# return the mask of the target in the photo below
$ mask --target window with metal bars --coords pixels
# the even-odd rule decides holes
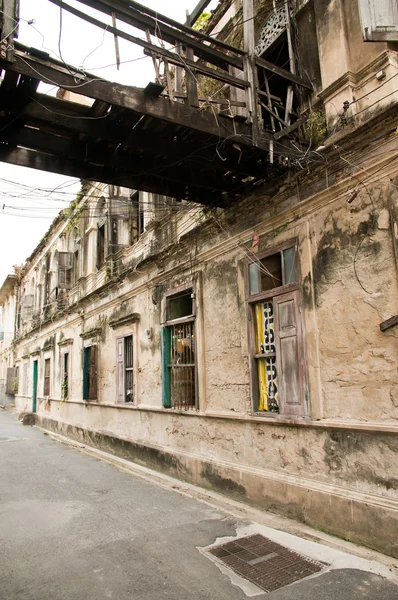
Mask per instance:
[[[133,355],[133,336],[131,335],[117,339],[117,401],[130,403],[134,402],[134,378]]]
[[[162,330],[162,390],[163,406],[167,408],[190,409],[197,409],[196,362],[194,301],[192,288],[166,298],[166,323]]]

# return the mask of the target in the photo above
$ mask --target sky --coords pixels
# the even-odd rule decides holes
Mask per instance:
[[[113,35],[93,26],[56,6],[48,0],[20,0],[21,8],[18,40],[27,46],[42,49],[59,59],[109,80],[144,88],[148,82],[155,80],[151,57],[143,55],[143,49],[124,40],[119,40],[121,60],[120,71],[116,69],[114,39]],[[0,162],[0,287],[8,274],[13,273],[13,265],[21,265],[32,252],[60,210],[66,207],[80,189],[80,181],[55,174],[16,166]],[[186,11],[192,11],[199,0],[141,0],[141,4],[181,22],[186,20]],[[111,25],[110,17],[88,8],[76,0],[67,0],[67,3]],[[138,37],[144,37],[144,33],[118,21],[117,27]],[[41,83],[39,92],[55,95],[56,88]],[[213,0],[206,11],[218,5],[218,0]]]

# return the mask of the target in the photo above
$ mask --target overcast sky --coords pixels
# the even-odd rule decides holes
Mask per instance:
[[[115,65],[115,53],[113,36],[62,10],[62,25],[60,38],[60,9],[48,0],[21,0],[21,20],[18,40],[27,46],[43,49],[59,59],[60,51],[64,61],[112,81],[143,87],[154,78],[152,60],[144,55],[142,49],[124,40],[120,40],[121,67],[118,72]],[[54,174],[15,166],[0,162],[0,287],[8,274],[13,272],[13,264],[21,265],[37,245],[59,210],[65,207],[74,197],[80,186],[78,181]],[[186,10],[192,11],[199,0],[145,0],[140,3],[182,22],[186,20]],[[107,16],[90,9],[75,0],[68,0],[68,4],[110,23]],[[144,37],[144,33],[118,22],[118,27],[139,37]],[[38,91],[54,95],[57,90],[47,85],[41,85]],[[218,5],[218,0],[213,0],[209,8]]]

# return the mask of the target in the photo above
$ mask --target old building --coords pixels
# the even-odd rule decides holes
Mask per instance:
[[[17,301],[16,292],[17,276],[14,274],[7,277],[0,289],[0,406],[6,406],[13,403],[15,394],[18,390],[19,374],[14,365],[13,343],[16,330]]]
[[[293,4],[256,2],[254,52],[262,62],[275,64],[280,70],[258,76],[264,99],[256,116],[274,136],[268,155],[275,166],[271,177],[222,207],[204,206],[114,185],[85,181],[78,199],[58,218],[28,260],[18,285],[19,304],[14,359],[19,371],[17,409],[35,411],[39,425],[182,478],[298,519],[330,532],[397,556],[398,416],[397,334],[398,144],[398,68],[396,3],[384,2],[387,13],[366,12],[376,1],[309,0]],[[205,27],[231,43],[243,43],[241,3],[223,0]],[[273,160],[280,140],[301,127],[308,140],[304,150]],[[239,90],[225,97],[220,109],[238,118],[242,95]],[[283,70],[290,63],[290,74],[306,74],[313,90],[304,95]],[[223,154],[222,143],[214,151]]]

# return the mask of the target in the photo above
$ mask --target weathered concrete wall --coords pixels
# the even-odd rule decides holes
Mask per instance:
[[[147,442],[139,437],[143,425],[152,434],[159,433],[161,424],[166,434],[170,429],[165,421],[174,421],[174,432],[179,431],[178,423],[180,419],[193,422],[189,435],[198,428],[202,428],[201,449],[203,448],[203,430],[205,426],[203,417],[172,416],[166,413],[152,414],[128,409],[132,419],[123,418],[123,422],[136,432],[133,440],[83,426],[76,426],[40,415],[37,423],[45,428],[146,466],[223,493],[266,509],[300,520],[331,533],[371,547],[393,556],[398,556],[396,533],[398,512],[396,501],[351,490],[346,486],[320,484],[316,479],[306,479],[303,473],[295,476],[251,465],[247,466],[238,460],[232,462],[222,461],[209,453],[189,452]],[[275,440],[284,440],[290,435],[301,443],[305,440],[302,455],[304,462],[311,462],[312,458],[306,449],[312,440],[323,441],[326,455],[332,452],[335,460],[340,455],[348,465],[347,452],[351,462],[361,453],[361,448],[367,453],[373,444],[379,447],[390,447],[392,454],[397,450],[396,440],[385,435],[376,436],[352,432],[316,431],[298,436],[292,427],[275,427],[265,451],[257,450],[267,464]],[[237,422],[235,431],[229,431],[236,436],[232,439],[225,431],[225,425],[219,420],[218,426],[229,447],[234,446],[233,439],[239,439],[236,435],[248,434],[247,445],[253,447],[253,424]],[[217,425],[210,425],[208,434],[215,450],[221,440],[216,438]],[[91,407],[94,412],[112,413],[114,427],[115,408]],[[187,432],[185,424],[180,423],[180,432]],[[256,432],[264,434],[263,423]],[[330,439],[334,443],[329,447]]]
[[[360,191],[352,205],[347,205],[347,196],[329,210],[312,217],[309,235],[313,259],[311,268],[306,274],[303,270],[304,303],[309,319],[314,306],[318,328],[319,359],[323,392],[323,417],[330,418],[374,420],[396,419],[398,415],[395,396],[397,382],[396,371],[397,331],[393,329],[383,334],[378,327],[381,322],[397,312],[397,273],[394,267],[394,256],[387,198],[390,191],[386,184],[381,183]]]

